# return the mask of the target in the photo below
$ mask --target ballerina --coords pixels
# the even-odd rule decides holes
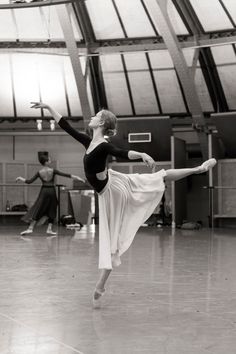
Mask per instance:
[[[37,222],[44,217],[48,219],[47,234],[56,235],[52,228],[54,220],[56,217],[57,204],[58,204],[56,193],[55,184],[54,180],[56,175],[74,179],[82,182],[86,182],[78,176],[65,173],[57,170],[50,167],[51,159],[47,155],[43,155],[39,157],[39,161],[43,167],[43,168],[36,173],[32,178],[26,179],[20,176],[16,178],[16,182],[23,182],[29,184],[33,183],[38,177],[41,180],[42,186],[37,199],[33,205],[22,219],[24,222],[30,223],[27,229],[21,232],[21,235],[31,234],[32,233]]]
[[[216,160],[212,158],[206,161],[201,165],[194,168],[174,169],[162,170],[155,173],[139,174],[124,174],[107,168],[107,159],[108,155],[125,158],[128,160],[142,159],[145,164],[151,168],[156,164],[152,157],[145,153],[131,150],[126,150],[118,148],[106,140],[104,136],[111,136],[116,133],[117,119],[113,113],[107,110],[102,110],[90,119],[89,126],[93,132],[92,138],[88,135],[75,130],[57,111],[47,104],[40,102],[32,102],[32,108],[39,109],[47,109],[58,124],[65,131],[84,146],[86,150],[83,161],[86,178],[98,194],[99,206],[99,269],[101,269],[101,273],[95,288],[93,296],[93,304],[95,309],[101,306],[101,297],[105,291],[105,284],[113,268],[121,264],[121,256],[130,246],[139,227],[147,220],[161,200],[165,189],[165,181],[175,181],[186,177],[193,174],[203,173],[212,168],[216,164]]]

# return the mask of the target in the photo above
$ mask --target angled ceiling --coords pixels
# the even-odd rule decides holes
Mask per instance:
[[[63,115],[76,119],[82,119],[84,102],[88,105],[91,113],[102,107],[108,107],[120,117],[169,115],[176,121],[182,122],[186,119],[201,115],[194,123],[205,127],[212,112],[236,111],[236,84],[234,79],[236,70],[236,0],[95,0],[20,2],[0,0],[0,74],[2,82],[0,89],[0,98],[2,102],[0,116],[1,120],[10,119],[36,118],[40,113],[29,109],[29,102],[41,99],[52,103]],[[71,55],[58,13],[59,8],[66,10],[71,29],[71,35],[76,45],[86,91],[86,100],[81,103],[81,97],[78,91],[78,79],[71,60]],[[174,54],[174,49],[181,52],[178,63]],[[187,75],[184,79],[181,73],[181,64]],[[160,10],[167,28],[160,21]],[[193,112],[197,102],[199,109],[197,114]],[[185,91],[187,87],[191,87],[191,93]],[[172,42],[168,41],[167,36],[171,36]],[[184,80],[192,83],[188,86]]]

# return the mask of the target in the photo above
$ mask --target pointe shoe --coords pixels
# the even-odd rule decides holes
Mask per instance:
[[[200,167],[201,171],[203,172],[207,172],[207,171],[215,166],[217,162],[215,158],[213,158],[206,160]]]
[[[101,289],[95,289],[94,292],[92,301],[93,303],[93,307],[94,309],[98,309],[101,308],[101,298],[104,294],[105,293],[105,289],[99,290]]]
[[[23,235],[30,234],[34,231],[32,229],[28,229],[26,230],[21,232],[20,234]]]

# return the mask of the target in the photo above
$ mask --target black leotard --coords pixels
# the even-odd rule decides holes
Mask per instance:
[[[83,160],[85,173],[86,177],[88,181],[95,190],[99,193],[104,188],[108,181],[108,173],[105,179],[101,180],[97,178],[96,174],[102,172],[106,170],[107,160],[108,154],[116,157],[120,157],[128,159],[128,150],[124,150],[116,147],[112,144],[108,142],[102,142],[93,149],[89,154],[85,153]],[[58,123],[60,127],[82,144],[87,151],[92,139],[86,134],[79,132],[72,127],[70,125],[64,118],[61,118]]]

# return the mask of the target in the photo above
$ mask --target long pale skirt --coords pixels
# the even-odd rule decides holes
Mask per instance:
[[[120,265],[120,257],[130,246],[139,228],[151,215],[161,200],[165,189],[164,178],[167,172],[163,169],[153,174],[125,174],[109,169],[109,179],[107,184],[98,197],[99,203],[99,269],[113,269],[113,267]]]

